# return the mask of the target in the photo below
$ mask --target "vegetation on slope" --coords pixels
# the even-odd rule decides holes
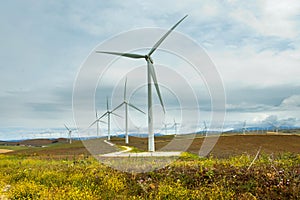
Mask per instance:
[[[259,199],[300,199],[300,156],[297,154],[282,154],[275,157],[268,155],[260,155],[251,166],[254,157],[246,155],[231,157],[227,159],[207,158],[198,158],[196,155],[185,153],[181,158],[168,166],[153,172],[143,173],[128,173],[120,172],[98,163],[93,158],[83,155],[73,159],[66,157],[66,159],[41,159],[36,156],[4,155],[0,155],[0,197],[6,197],[10,199]]]

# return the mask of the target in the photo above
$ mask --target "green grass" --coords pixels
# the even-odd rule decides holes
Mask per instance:
[[[254,157],[247,155],[236,156],[225,159],[219,159],[211,157],[207,158],[200,158],[193,154],[187,153],[183,153],[179,159],[167,166],[152,172],[142,173],[127,173],[118,171],[99,163],[91,157],[82,156],[77,158],[56,160],[50,159],[40,159],[36,157],[12,155],[0,155],[0,194],[10,199],[256,199],[300,199],[300,155],[287,153],[276,156],[272,156],[264,154],[259,156],[252,166],[248,169]]]
[[[130,147],[133,149],[129,152],[133,153],[137,153],[146,152],[144,151],[143,151],[135,147]]]
[[[73,141],[71,144],[67,143],[54,143],[47,145],[46,146],[51,149],[62,148],[68,148],[72,147],[74,148],[83,147],[83,145],[81,141],[77,140]]]

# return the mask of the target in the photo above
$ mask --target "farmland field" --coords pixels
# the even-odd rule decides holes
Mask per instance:
[[[0,199],[300,199],[300,137],[296,135],[233,135],[221,137],[209,156],[205,158],[199,158],[196,154],[203,138],[196,138],[189,149],[189,153],[184,153],[176,161],[165,167],[152,172],[142,173],[128,173],[115,170],[96,161],[84,147],[80,141],[76,141],[72,144],[68,144],[61,141],[54,143],[43,141],[43,147],[25,146],[0,146],[0,149],[13,149],[14,151],[0,155]],[[138,149],[143,150],[143,139],[130,137],[131,145]],[[170,140],[171,136],[156,139],[157,147],[161,147]],[[113,142],[123,145],[123,139],[113,138]],[[35,145],[40,146],[38,140],[34,140]]]

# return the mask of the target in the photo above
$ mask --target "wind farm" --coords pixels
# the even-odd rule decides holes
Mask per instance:
[[[153,200],[172,199],[300,199],[300,125],[299,56],[300,49],[298,25],[300,3],[270,1],[264,2],[213,1],[201,2],[194,1],[152,2],[134,1],[94,1],[69,3],[29,2],[4,2],[0,8],[2,16],[1,46],[0,102],[0,200],[15,199],[149,199]]]

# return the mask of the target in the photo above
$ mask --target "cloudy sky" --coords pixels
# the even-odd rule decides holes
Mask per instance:
[[[1,2],[0,10],[0,70],[0,128],[19,127],[60,127],[63,123],[74,124],[72,105],[73,85],[81,66],[97,46],[113,36],[123,32],[140,28],[157,27],[168,29],[181,18],[185,15],[190,15],[175,30],[190,38],[199,44],[209,56],[215,65],[223,81],[227,100],[226,105],[227,110],[226,122],[241,122],[258,123],[269,118],[285,121],[289,118],[299,126],[300,114],[300,15],[300,3],[296,0],[281,1],[277,0],[260,0],[248,2],[235,0],[215,0],[199,1],[195,0],[177,1],[113,1],[22,1],[13,0]],[[102,94],[100,104],[96,106],[100,113],[105,110],[105,101]],[[198,106],[205,111],[205,103]],[[112,86],[106,85],[108,92]]]

